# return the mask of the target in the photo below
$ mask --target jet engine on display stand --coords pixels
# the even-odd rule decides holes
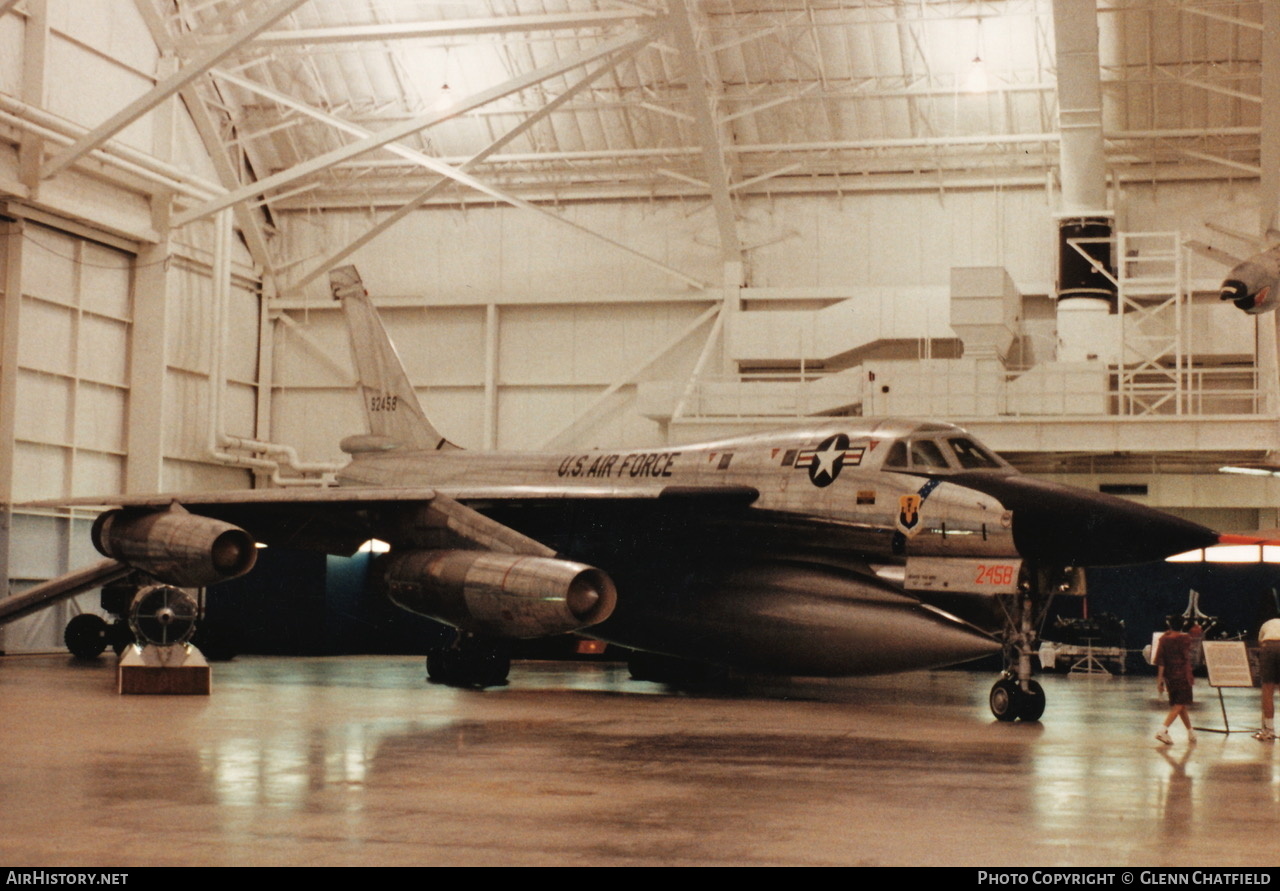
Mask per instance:
[[[118,687],[120,693],[209,694],[211,675],[207,661],[198,649],[189,643],[195,631],[201,608],[195,592],[167,584],[148,584],[138,588],[129,605],[127,615],[128,627],[133,635],[133,642],[123,649],[118,666]]]
[[[83,613],[69,620],[64,633],[64,640],[69,651],[79,659],[95,659],[109,647],[119,654],[131,645],[171,646],[188,643],[192,638],[204,610],[199,592],[168,585],[156,584],[134,573],[122,580],[103,586],[101,598],[101,608],[115,618],[109,622],[95,613]]]
[[[102,609],[118,618],[109,623],[96,614],[87,613],[74,617],[67,625],[64,636],[68,649],[79,659],[95,659],[109,646],[119,655],[118,676],[120,693],[175,693],[208,694],[210,671],[204,656],[191,642],[203,613],[201,591],[157,583],[139,573],[135,573],[102,588]]]

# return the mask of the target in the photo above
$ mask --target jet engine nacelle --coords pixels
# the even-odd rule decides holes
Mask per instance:
[[[1272,248],[1238,264],[1229,273],[1223,283],[1220,294],[1221,300],[1232,300],[1237,307],[1249,314],[1260,314],[1274,310],[1280,305],[1280,248]]]
[[[249,534],[232,524],[178,510],[147,512],[113,510],[100,515],[94,523],[91,534],[94,546],[103,555],[126,563],[164,583],[180,587],[198,588],[240,576],[251,570],[257,560],[255,542]]]
[[[613,612],[617,598],[615,585],[605,572],[587,565],[560,559],[469,550],[424,550],[391,555],[386,559],[384,575],[390,598],[402,608],[440,620],[467,631],[513,638],[531,638],[573,631],[602,622]]]

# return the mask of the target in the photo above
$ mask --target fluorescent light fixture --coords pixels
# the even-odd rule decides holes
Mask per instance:
[[[1268,545],[1224,545],[1210,547],[1206,549],[1198,549],[1167,557],[1164,562],[1177,563],[1196,563],[1201,562],[1224,563],[1280,563],[1280,546]]]
[[[1227,545],[1205,548],[1205,562],[1255,563],[1261,561],[1262,554],[1260,545]]]
[[[1219,468],[1219,472],[1224,473],[1244,475],[1263,476],[1276,476],[1277,474],[1275,470],[1263,467],[1235,466],[1228,465]]]
[[[364,553],[381,554],[389,552],[391,546],[384,541],[377,539],[370,539],[359,548],[359,552]]]

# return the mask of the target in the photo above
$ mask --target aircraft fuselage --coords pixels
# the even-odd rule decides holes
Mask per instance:
[[[684,490],[755,490],[750,510],[764,521],[774,511],[814,521],[804,534],[814,549],[843,549],[899,563],[911,556],[980,557],[1019,557],[1012,535],[1012,514],[996,498],[969,487],[950,483],[936,473],[930,476],[882,466],[891,445],[909,431],[923,428],[910,422],[861,423],[859,418],[849,423],[781,433],[756,435],[691,446],[640,450],[537,453],[414,452],[393,451],[362,453],[339,475],[340,484],[366,486],[431,486],[470,503],[483,501],[486,489],[500,487],[508,500],[514,486],[533,499],[571,498],[575,492],[611,493],[619,503],[660,491],[675,499]],[[960,427],[931,424],[930,432],[973,441]],[[988,470],[997,474],[1017,473],[1003,463]]]

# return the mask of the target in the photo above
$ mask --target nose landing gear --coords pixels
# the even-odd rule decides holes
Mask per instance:
[[[1027,680],[1025,689],[1018,681],[1011,677],[1005,677],[994,684],[989,695],[989,703],[992,713],[999,721],[1008,722],[1021,719],[1029,722],[1038,721],[1044,713],[1046,702],[1045,694],[1040,684],[1034,680]]]

